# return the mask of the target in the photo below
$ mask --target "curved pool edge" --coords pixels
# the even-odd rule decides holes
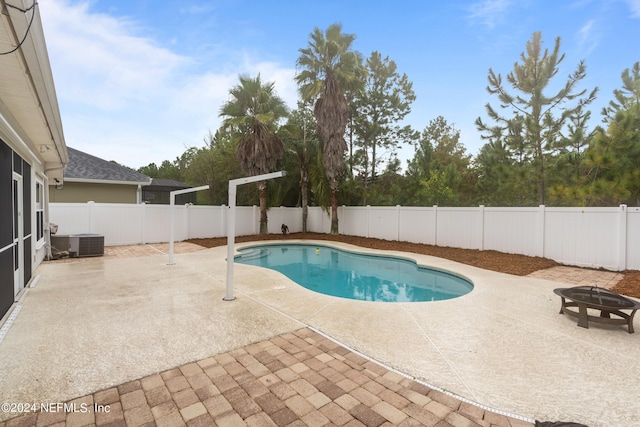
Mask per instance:
[[[452,364],[447,349],[434,349],[440,346],[431,334],[419,326],[420,321],[408,323],[406,333],[395,328],[391,317],[406,316],[413,318],[418,311],[433,316],[434,310],[423,311],[426,306],[440,307],[434,313],[449,313],[464,299],[463,307],[471,307],[474,291],[459,297],[445,300],[389,304],[381,304],[376,302],[342,298],[314,292],[297,283],[278,271],[266,269],[270,277],[279,276],[287,283],[292,283],[293,287],[286,286],[271,293],[272,288],[264,288],[259,290],[243,288],[242,293],[260,301],[279,313],[297,320],[305,326],[374,363],[402,376],[460,401],[497,414],[507,416],[533,425],[532,411],[500,402],[480,393],[476,385],[466,384],[466,373],[458,373]],[[325,246],[367,255],[373,252],[382,256],[393,256],[423,265],[424,261],[413,258],[409,252],[378,250],[340,242],[329,242],[322,240],[307,240],[293,239],[275,241],[282,244],[303,244]],[[419,258],[432,259],[437,262],[449,263],[451,267],[469,268],[480,273],[482,269],[442,258],[419,254],[414,254]],[[239,249],[273,245],[274,241],[254,241],[241,243]],[[389,345],[392,339],[411,340],[412,345]],[[305,302],[308,297],[317,302],[317,306],[307,309]],[[387,331],[375,327],[362,330],[362,325],[372,325],[378,323]],[[452,272],[447,267],[439,266],[438,271]],[[395,357],[398,350],[404,355],[400,358]],[[460,277],[468,278],[466,274],[455,272]],[[446,342],[458,342],[447,337]],[[462,323],[455,320],[456,327]]]
[[[462,266],[468,267],[479,268],[470,265],[438,257],[432,255],[418,254],[408,251],[387,250],[368,248],[347,243],[323,240],[290,239],[292,240],[258,240],[249,242],[235,243],[234,259],[242,255],[238,250],[256,246],[265,246],[281,244],[305,244],[332,247],[343,250],[362,255],[371,255],[385,257],[393,257],[415,263],[419,267],[438,271],[451,274],[468,281],[475,286],[474,281],[469,277],[456,271],[449,270],[445,268],[431,265],[423,264],[412,256],[426,257],[449,262]],[[374,253],[366,252],[373,251]]]
[[[475,402],[513,414],[518,414],[537,419],[569,419],[589,425],[601,425],[605,419],[612,425],[631,425],[624,420],[634,419],[633,383],[627,383],[612,387],[609,378],[593,378],[595,388],[609,398],[595,402],[583,394],[583,385],[565,375],[568,359],[577,370],[598,363],[640,369],[640,358],[629,359],[629,354],[640,354],[640,348],[626,330],[616,331],[616,327],[595,325],[587,330],[576,326],[574,321],[558,314],[559,301],[552,292],[560,282],[498,272],[438,257],[399,251],[380,251],[346,243],[321,240],[289,239],[280,242],[322,244],[349,250],[401,255],[416,259],[417,263],[436,266],[472,279],[475,291],[458,298],[432,303],[423,303],[371,305],[364,301],[349,300],[329,297],[307,298],[310,292],[277,272],[270,273],[271,284],[292,284],[277,293],[253,280],[262,277],[257,271],[246,273],[241,281],[244,292],[264,303],[393,368]],[[555,391],[560,389],[573,398],[558,400]],[[264,243],[269,241],[242,242],[242,247]],[[626,350],[612,354],[612,347]],[[306,307],[306,299],[313,304]],[[531,376],[532,368],[538,374]]]
[[[435,303],[454,300],[466,297],[474,292],[477,286],[474,280],[468,276],[456,271],[422,262],[414,257],[424,257],[453,263],[460,266],[473,267],[464,264],[442,258],[421,254],[417,254],[410,252],[396,251],[368,248],[347,243],[322,240],[288,239],[284,240],[261,240],[241,243],[236,245],[234,253],[234,260],[242,255],[240,250],[266,246],[305,245],[331,248],[347,252],[358,255],[387,258],[393,258],[409,262],[415,264],[417,268],[428,270],[450,275],[462,280],[468,282],[471,287],[470,291],[456,297],[430,301],[413,301],[409,303]],[[357,301],[376,303],[381,301],[372,301],[353,299]],[[294,283],[310,291],[310,289],[288,278]],[[323,294],[332,297],[343,298],[341,297],[325,294]],[[400,304],[409,302],[403,301],[394,303]]]

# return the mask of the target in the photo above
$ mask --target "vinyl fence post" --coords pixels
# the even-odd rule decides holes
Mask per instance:
[[[185,211],[186,231],[186,235],[187,239],[191,239],[191,210],[189,209],[190,205],[189,203],[188,203],[184,205],[185,207]]]
[[[434,218],[433,225],[434,245],[437,246],[438,242],[438,205],[433,205]]]
[[[226,231],[226,226],[227,216],[228,210],[224,208],[226,207],[223,203],[220,208],[221,208],[220,213],[220,231],[219,236],[223,236],[224,236]]]
[[[366,205],[366,214],[367,232],[366,237],[369,238],[370,238],[370,211],[371,207],[370,205]]]
[[[536,256],[544,258],[545,254],[545,231],[546,209],[546,205],[539,205],[538,212],[538,228],[536,248]]]
[[[145,227],[146,221],[146,203],[142,203],[139,205],[139,209],[141,209],[140,216],[139,215],[140,223],[140,240],[142,244],[146,244],[146,225]]]
[[[484,249],[485,226],[485,206],[480,204],[479,208],[480,220],[479,219],[480,225],[480,239],[479,250],[483,251]]]
[[[94,228],[95,230],[94,217],[94,210],[95,202],[93,201],[88,201],[87,203],[88,207],[89,219],[89,233],[95,233]]]
[[[619,208],[618,219],[618,255],[617,253],[618,261],[618,271],[622,271],[626,270],[627,246],[627,205],[622,204]]]
[[[400,205],[396,205],[396,241],[400,242],[400,220],[401,222],[400,215],[400,210],[401,206]]]

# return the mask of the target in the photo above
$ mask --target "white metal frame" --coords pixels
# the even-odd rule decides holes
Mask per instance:
[[[18,266],[14,265],[14,297],[16,297],[24,287],[24,267],[24,227],[23,218],[24,212],[23,195],[23,176],[13,171],[13,179],[12,183],[13,187],[17,192],[13,200],[17,201],[17,206],[14,207],[14,215],[18,215],[14,220],[14,225],[17,221],[17,230],[14,230],[14,243],[17,254]]]
[[[235,234],[235,222],[236,202],[237,186],[249,183],[268,180],[285,176],[287,171],[280,171],[271,173],[231,180],[229,182],[229,212],[227,224],[228,241],[227,246],[227,267],[226,290],[226,296],[222,299],[226,301],[231,301],[235,299],[233,292],[233,276],[234,256]]]
[[[175,190],[170,192],[170,230],[169,253],[169,260],[168,264],[171,265],[175,264],[173,260],[174,251],[175,215],[175,197],[176,195],[210,189],[208,185],[198,187],[179,190]]]

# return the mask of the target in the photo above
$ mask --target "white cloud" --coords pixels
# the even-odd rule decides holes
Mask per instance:
[[[296,108],[296,103],[298,99],[297,86],[294,80],[296,70],[293,68],[283,68],[278,64],[271,62],[261,62],[254,65],[248,65],[248,61],[246,67],[250,75],[256,75],[260,73],[262,82],[274,82],[277,93],[286,103],[290,109]]]
[[[63,1],[46,1],[38,4],[41,9],[47,42],[56,81],[56,85],[66,90],[64,96],[71,98],[75,102],[107,110],[121,107],[127,102],[149,99],[150,95],[161,87],[166,87],[180,68],[189,64],[189,59],[158,46],[154,45],[152,41],[135,35],[135,25],[129,21],[91,12],[87,3],[70,5]]]
[[[598,46],[599,42],[599,37],[596,28],[596,22],[592,19],[582,26],[578,32],[577,36],[578,46],[580,50],[582,56],[587,56]]]
[[[158,164],[165,160],[173,160],[184,152],[186,146],[201,146],[205,135],[219,126],[218,110],[227,99],[228,91],[237,82],[239,73],[256,75],[259,71],[265,81],[275,81],[278,92],[291,107],[295,107],[296,93],[293,78],[295,70],[235,52],[233,56],[193,58],[174,51],[176,46],[164,46],[145,36],[141,27],[131,20],[93,12],[89,3],[73,3],[68,0],[48,0],[39,4],[62,117],[67,145],[108,160],[112,160],[136,168],[154,162]]]
[[[470,13],[469,17],[482,23],[490,28],[494,28],[497,23],[503,19],[503,17],[511,3],[511,0],[483,0],[473,4],[469,8]]]
[[[631,10],[631,17],[636,18],[640,18],[640,0],[625,0],[625,1]]]

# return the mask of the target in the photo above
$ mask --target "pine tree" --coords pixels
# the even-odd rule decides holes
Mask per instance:
[[[486,125],[480,117],[476,121],[477,128],[489,136],[494,135],[497,128],[509,148],[522,144],[521,159],[529,158],[526,165],[533,168],[533,175],[537,188],[537,196],[539,204],[545,204],[545,196],[547,173],[545,168],[547,155],[554,150],[560,132],[569,117],[579,108],[583,108],[595,99],[598,89],[594,89],[587,95],[586,89],[578,92],[576,87],[586,76],[586,65],[582,60],[563,86],[551,96],[545,94],[557,73],[565,55],[560,53],[560,37],[556,38],[554,47],[552,51],[542,48],[542,34],[536,31],[526,45],[526,51],[520,54],[521,63],[515,63],[513,70],[506,76],[506,81],[517,94],[512,94],[506,90],[500,74],[496,75],[492,69],[489,70],[487,91],[491,94],[498,96],[501,108],[514,116],[502,115],[489,104],[486,105],[487,115],[498,125],[493,127]],[[565,103],[576,101],[575,105],[566,107]]]

